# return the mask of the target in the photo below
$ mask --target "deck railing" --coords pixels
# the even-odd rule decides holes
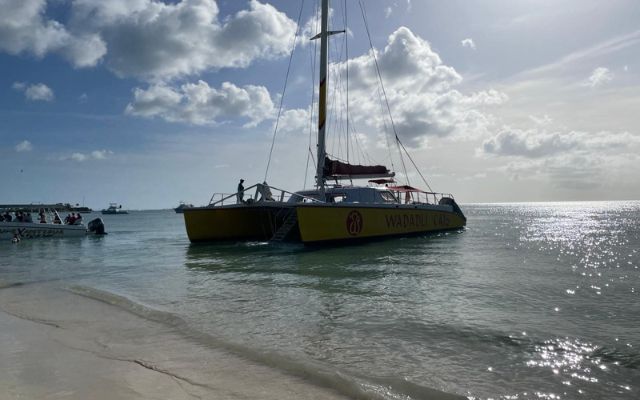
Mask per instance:
[[[321,202],[320,200],[307,196],[291,192],[268,185],[257,183],[241,191],[234,193],[214,193],[210,199],[209,206],[219,206],[233,204],[240,204],[238,194],[243,193],[242,203],[247,204],[266,201],[287,202],[293,197],[295,197],[304,202]]]
[[[407,204],[411,203],[416,204],[438,204],[441,199],[447,197],[453,199],[453,195],[449,193],[427,192],[418,191],[408,192],[394,191],[392,190],[401,204]]]
[[[242,200],[242,204],[248,204],[265,201],[287,202],[293,197],[298,197],[297,202],[316,202],[321,203],[323,202],[315,198],[291,192],[268,185],[259,183],[246,188],[242,191],[234,193],[215,193],[211,196],[208,206],[218,206],[234,204],[240,204],[238,195],[242,192],[244,194]],[[448,197],[453,199],[453,195],[449,193],[414,191],[409,192],[397,191],[389,188],[395,195],[399,204],[438,204],[442,198]]]

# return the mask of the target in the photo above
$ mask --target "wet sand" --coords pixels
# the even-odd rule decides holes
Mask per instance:
[[[342,399],[346,397],[334,390],[311,383],[299,376],[294,376],[190,339],[174,328],[146,319],[113,305],[73,293],[67,290],[44,285],[27,285],[0,289],[0,391],[2,399],[110,399]]]

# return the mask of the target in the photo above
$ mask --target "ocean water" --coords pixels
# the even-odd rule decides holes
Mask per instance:
[[[304,376],[327,386],[360,388],[363,397],[394,399],[431,398],[431,389],[482,399],[640,399],[640,202],[579,202],[569,203],[489,204],[463,206],[469,225],[461,232],[381,241],[356,246],[309,249],[299,245],[262,243],[190,245],[181,216],[171,211],[139,211],[128,215],[104,216],[108,236],[73,239],[46,239],[0,244],[0,286],[44,283],[73,288],[89,297],[101,298],[144,317],[169,324],[183,323],[188,334],[210,338],[202,344],[242,354],[271,368],[289,372],[304,371]]]

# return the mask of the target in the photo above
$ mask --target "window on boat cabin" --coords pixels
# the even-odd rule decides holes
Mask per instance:
[[[393,194],[389,191],[384,191],[379,193],[382,198],[382,201],[388,203],[395,203],[398,201],[397,200]]]
[[[330,194],[328,197],[328,202],[333,203],[338,203],[343,202],[345,201],[347,197],[346,194],[342,193],[336,193],[334,194]]]

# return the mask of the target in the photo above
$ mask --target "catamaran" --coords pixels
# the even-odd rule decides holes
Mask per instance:
[[[408,184],[397,184],[394,172],[381,165],[365,166],[352,164],[332,158],[327,152],[326,146],[328,69],[328,50],[329,36],[346,32],[329,30],[329,0],[321,0],[320,32],[311,39],[320,39],[320,56],[318,106],[317,160],[314,189],[291,192],[270,186],[266,182],[254,185],[238,193],[213,195],[207,206],[184,209],[185,227],[191,242],[232,240],[299,241],[305,244],[313,244],[335,242],[347,242],[385,237],[403,236],[450,230],[458,230],[466,226],[466,218],[451,194],[440,193],[418,189]],[[342,185],[340,182],[367,179],[368,186]],[[245,193],[249,196],[247,201],[242,200]],[[395,139],[402,148],[399,138],[395,134]]]

